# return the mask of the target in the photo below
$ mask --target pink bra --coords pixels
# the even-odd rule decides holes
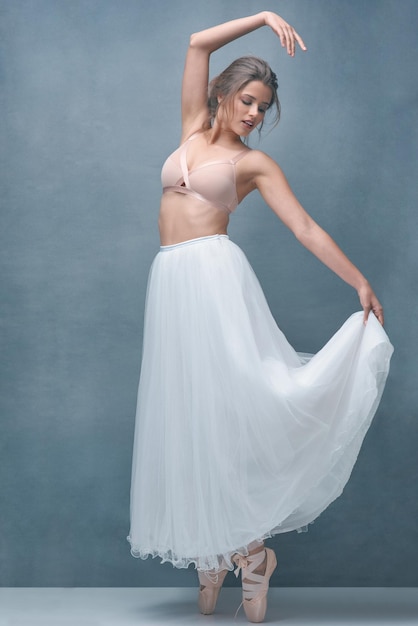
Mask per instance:
[[[198,199],[230,213],[238,206],[238,200],[236,188],[236,179],[235,164],[251,150],[246,149],[240,152],[232,159],[209,161],[189,171],[187,164],[187,149],[190,141],[194,139],[200,133],[195,133],[167,158],[162,169],[161,176],[163,192],[172,191],[190,195]]]

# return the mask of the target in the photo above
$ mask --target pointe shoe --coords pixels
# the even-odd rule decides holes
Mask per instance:
[[[235,572],[237,578],[241,569],[243,596],[242,604],[248,620],[253,623],[261,623],[264,619],[267,607],[267,594],[269,586],[269,580],[277,565],[277,560],[274,551],[267,547],[259,552],[245,557],[237,554],[233,558],[234,563],[238,566]],[[253,573],[263,562],[266,558],[266,566],[264,575]]]
[[[199,591],[198,604],[201,613],[205,615],[209,615],[213,613],[215,608],[219,593],[228,570],[221,570],[215,573],[207,572],[198,572],[198,576],[201,587]]]

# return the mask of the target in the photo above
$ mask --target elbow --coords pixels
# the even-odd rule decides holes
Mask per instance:
[[[189,45],[189,49],[197,50],[201,50],[209,53],[212,51],[211,46],[207,39],[202,32],[199,32],[190,34]]]
[[[300,243],[306,247],[309,243],[315,236],[315,228],[316,224],[311,220],[306,220],[293,229],[293,233],[296,238]]]
[[[200,34],[198,31],[197,33],[193,33],[190,35],[189,44],[189,48],[192,48],[197,49],[202,48],[202,43],[201,39]]]

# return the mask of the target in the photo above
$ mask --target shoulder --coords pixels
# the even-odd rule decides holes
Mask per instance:
[[[243,158],[239,161],[240,169],[244,172],[250,174],[254,177],[270,172],[276,169],[280,169],[277,163],[271,157],[261,150],[255,149],[248,149],[247,153],[243,155]]]
[[[248,148],[237,163],[237,180],[242,198],[252,191],[258,189],[262,194],[265,187],[274,187],[274,182],[283,177],[282,171],[275,161],[271,157],[261,150],[253,149]]]

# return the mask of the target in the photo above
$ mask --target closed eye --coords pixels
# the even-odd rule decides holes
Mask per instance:
[[[249,101],[242,100],[243,104],[247,106],[251,105],[252,103],[253,102]],[[263,108],[259,107],[258,110],[261,113],[266,113],[267,108]]]

